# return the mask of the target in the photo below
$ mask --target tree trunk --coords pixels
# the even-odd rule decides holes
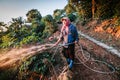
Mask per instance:
[[[94,19],[95,15],[95,0],[92,0],[92,19]]]

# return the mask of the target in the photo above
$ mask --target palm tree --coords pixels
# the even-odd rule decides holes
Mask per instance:
[[[8,28],[9,33],[11,31],[18,31],[22,26],[22,25],[24,22],[22,18],[23,17],[19,17],[17,18],[12,18],[11,24]]]

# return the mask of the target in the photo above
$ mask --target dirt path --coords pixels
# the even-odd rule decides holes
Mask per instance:
[[[116,49],[101,42],[96,40],[93,38],[89,37],[89,36],[84,34],[79,31],[80,36],[82,36],[89,40],[93,42],[97,45],[100,46],[105,49],[109,52],[110,52],[114,55],[117,55],[120,59],[120,52]]]

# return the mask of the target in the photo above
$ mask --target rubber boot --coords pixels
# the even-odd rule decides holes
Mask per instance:
[[[71,59],[67,58],[67,63],[70,64],[70,60]]]
[[[70,59],[69,69],[71,69],[73,66],[73,60]]]

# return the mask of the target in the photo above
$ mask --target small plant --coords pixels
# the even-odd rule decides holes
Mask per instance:
[[[9,36],[12,34],[6,34],[8,35],[2,36],[2,39],[1,37],[2,42],[0,46],[2,48],[6,48],[12,46],[16,40],[15,38]]]
[[[20,67],[19,70],[19,79],[25,79],[30,78],[28,77],[33,75],[30,73],[34,73],[45,76],[45,74],[46,76],[48,72],[48,68],[47,64],[44,63],[44,59],[46,59],[51,62],[53,63],[56,61],[53,59],[51,59],[51,54],[47,52],[42,52],[44,53],[41,53],[31,58],[24,62],[23,63]]]

